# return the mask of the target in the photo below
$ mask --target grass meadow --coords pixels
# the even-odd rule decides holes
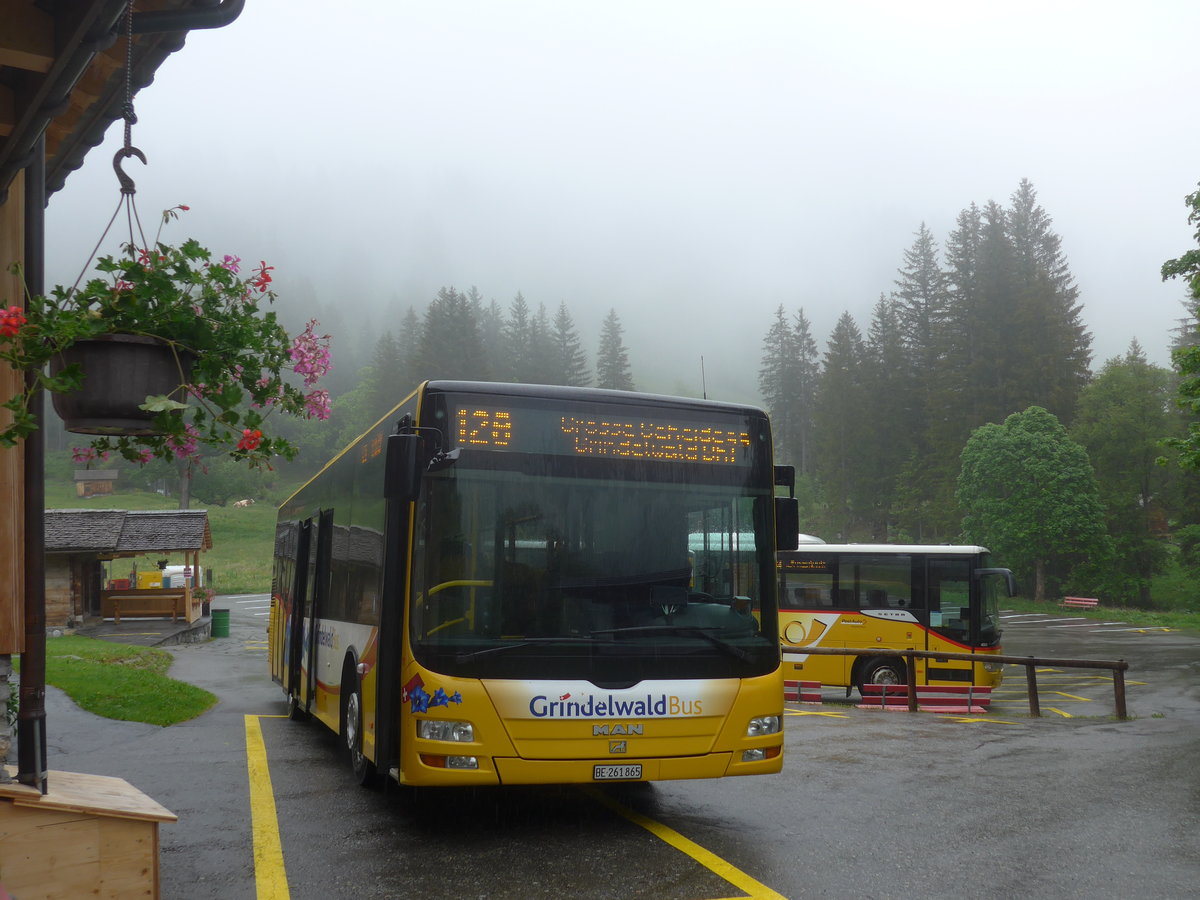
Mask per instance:
[[[214,547],[201,555],[201,566],[213,571],[213,589],[218,594],[245,593],[265,593],[270,590],[276,503],[265,498],[246,508],[210,506],[198,501],[192,503],[190,508],[207,510]],[[178,509],[178,501],[150,491],[120,490],[110,495],[82,499],[75,495],[74,484],[46,483],[46,509],[126,509],[131,510]],[[145,571],[157,569],[158,555],[118,561],[115,565]],[[178,558],[170,558],[169,564],[184,564],[183,556],[179,553]],[[125,571],[116,568],[114,577],[124,577]],[[278,496],[280,500],[291,492],[290,488]]]

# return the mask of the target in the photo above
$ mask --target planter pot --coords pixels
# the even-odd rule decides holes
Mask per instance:
[[[51,361],[51,371],[55,375],[68,365],[78,362],[83,372],[83,384],[79,391],[51,395],[54,408],[70,432],[100,435],[151,435],[162,433],[153,427],[154,413],[139,409],[149,395],[170,395],[189,380],[192,360],[190,354],[181,354],[177,360],[170,345],[154,338],[124,334],[109,334],[78,342]]]

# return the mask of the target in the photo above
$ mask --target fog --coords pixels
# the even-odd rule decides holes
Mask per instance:
[[[1033,183],[1075,275],[1097,367],[1138,339],[1154,363],[1167,364],[1169,333],[1182,315],[1183,285],[1160,282],[1159,266],[1195,245],[1182,199],[1200,182],[1195,34],[1200,33],[1200,4],[873,2],[344,2],[249,0],[241,17],[225,29],[194,33],[137,98],[133,140],[149,163],[128,162],[142,219],[152,233],[161,209],[185,202],[192,210],[163,234],[170,241],[194,235],[213,250],[275,265],[281,298],[310,288],[357,324],[385,325],[381,308],[421,310],[441,286],[475,287],[506,309],[519,290],[534,309],[566,302],[592,358],[602,319],[612,307],[621,320],[639,388],[699,393],[702,356],[709,397],[756,401],[760,345],[778,305],[805,311],[821,349],[839,315],[848,309],[864,331],[878,296],[889,291],[921,222],[943,243],[969,203],[1006,202],[1023,177]],[[48,283],[74,282],[120,198],[110,159],[123,138],[119,122],[48,206]]]

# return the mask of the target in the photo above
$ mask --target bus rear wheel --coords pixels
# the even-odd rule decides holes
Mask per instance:
[[[343,695],[341,732],[344,746],[348,753],[354,777],[357,783],[363,786],[372,786],[375,780],[376,772],[374,764],[364,756],[362,745],[363,719],[361,690],[356,678],[348,678],[343,687]]]
[[[886,658],[872,658],[862,665],[858,685],[861,694],[863,684],[890,685],[902,685],[907,683],[906,673],[903,665],[900,661]]]

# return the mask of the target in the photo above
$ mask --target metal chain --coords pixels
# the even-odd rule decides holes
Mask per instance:
[[[133,54],[133,33],[132,29],[134,9],[134,0],[129,0],[125,14],[126,50],[125,81],[125,102],[123,107],[124,127],[124,147],[128,151],[131,146],[131,136],[132,126],[137,120],[133,104],[132,76]]]

